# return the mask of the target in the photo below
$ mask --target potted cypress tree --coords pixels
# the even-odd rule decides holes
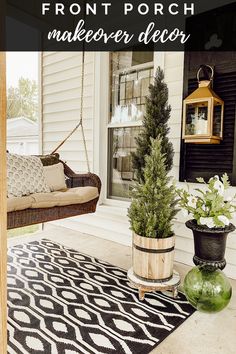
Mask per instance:
[[[161,152],[165,155],[165,166],[168,172],[171,170],[173,163],[173,159],[174,151],[172,143],[168,140],[168,134],[170,129],[168,125],[168,121],[170,118],[171,108],[168,102],[168,89],[167,85],[164,81],[164,74],[162,69],[158,66],[154,79],[154,83],[149,86],[149,94],[147,98],[145,107],[146,111],[142,124],[143,127],[139,135],[136,139],[136,151],[132,153],[132,158],[133,168],[135,172],[136,178],[139,182],[143,180],[143,169],[145,165],[145,156],[150,154],[151,146],[151,142],[150,138],[156,139],[158,137],[162,138]]]
[[[193,261],[195,265],[209,265],[222,270],[226,267],[225,253],[227,237],[229,233],[235,230],[235,226],[230,222],[236,209],[234,199],[236,198],[232,197],[224,198],[225,190],[229,188],[230,184],[229,183],[228,175],[225,173],[221,178],[218,176],[211,177],[207,184],[203,178],[197,178],[197,181],[204,184],[204,188],[196,188],[194,193],[190,193],[189,189],[182,189],[176,190],[180,198],[179,205],[185,209],[192,219],[186,222],[186,226],[192,230],[194,239],[194,253]]]
[[[166,156],[161,152],[163,140],[160,138],[154,139],[150,138],[150,144],[151,148],[150,155],[146,155],[145,160],[145,166],[143,170],[143,178],[135,182],[135,186],[131,193],[131,204],[128,211],[128,215],[133,233],[133,271],[136,276],[144,280],[155,282],[167,281],[171,279],[173,274],[173,264],[174,256],[175,236],[172,230],[172,221],[177,212],[176,205],[177,204],[175,187],[171,181],[171,177],[168,176],[166,165]]]

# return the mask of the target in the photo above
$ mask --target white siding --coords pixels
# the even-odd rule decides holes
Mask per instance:
[[[169,136],[173,144],[175,153],[174,158],[174,164],[172,173],[178,182],[179,176],[179,170],[180,148],[181,126],[182,103],[183,91],[183,76],[184,60],[184,56],[182,52],[165,52],[164,62],[165,82],[167,83],[169,91],[169,102],[172,108],[170,122],[170,134]]]
[[[76,125],[79,121],[80,117],[81,93],[81,53],[75,52],[45,52],[42,56],[42,75],[41,79],[42,83],[42,149],[44,154],[49,153],[59,144]],[[86,52],[85,59],[84,94],[84,107],[83,111],[84,119],[84,127],[91,169],[93,168],[93,132],[94,122],[93,118],[94,106],[94,53]],[[85,154],[83,148],[82,137],[80,127],[59,150],[60,155],[62,159],[66,160],[70,167],[76,171],[86,171],[87,169]]]
[[[182,104],[183,96],[183,79],[184,57],[184,52],[165,52],[163,62],[164,64],[165,80],[167,82],[169,90],[169,102],[172,108],[170,123],[170,138],[173,144],[175,152],[172,174],[178,182],[179,178],[180,147],[181,127]],[[176,261],[189,265],[193,265],[192,259],[193,255],[193,239],[191,230],[187,229],[184,224],[186,220],[185,219],[180,212],[177,220],[174,224],[174,230],[177,237],[176,240],[176,250],[175,257]],[[226,255],[227,265],[224,271],[229,277],[236,279],[236,232],[228,235]],[[236,193],[236,188],[232,188],[232,195]],[[194,188],[194,184],[191,184],[191,188]],[[236,224],[236,220],[233,220],[234,224]]]

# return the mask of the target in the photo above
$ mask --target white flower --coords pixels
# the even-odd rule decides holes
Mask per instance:
[[[223,196],[224,194],[224,187],[223,183],[218,180],[214,183],[214,184],[213,188],[218,191],[219,195]]]
[[[224,224],[225,227],[227,225],[228,227],[229,223],[229,219],[225,216],[223,215],[219,215],[221,216],[218,216],[218,220]]]
[[[187,207],[188,206],[192,208],[196,208],[196,205],[197,201],[196,197],[192,196],[191,195],[188,199]]]
[[[205,225],[210,228],[214,228],[216,226],[214,222],[214,219],[211,217],[200,217],[200,219],[199,220],[201,225]]]
[[[216,180],[214,179],[219,180],[219,176],[218,175],[214,175],[216,176],[210,178],[209,182],[213,180],[213,179]]]

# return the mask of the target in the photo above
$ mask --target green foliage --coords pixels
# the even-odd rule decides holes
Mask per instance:
[[[233,213],[235,212],[236,208],[234,204],[234,200],[235,196],[232,198],[228,198],[228,200],[225,200],[224,195],[225,189],[229,188],[230,185],[228,175],[225,173],[220,180],[219,176],[215,176],[206,183],[203,178],[197,178],[198,182],[205,184],[205,189],[195,188],[195,194],[191,194],[188,190],[182,189],[176,190],[180,198],[179,205],[185,209],[188,213],[192,215],[199,225],[205,225],[210,228],[219,227],[217,228],[222,228],[229,225],[229,221],[233,218]]]
[[[204,179],[202,177],[199,177],[195,179],[200,183],[205,183]]]
[[[31,80],[23,78],[19,78],[18,87],[9,87],[7,94],[7,119],[23,116],[32,120],[36,121],[38,112],[38,87],[35,80]]]
[[[143,122],[143,129],[136,139],[137,147],[136,152],[132,153],[133,168],[136,173],[137,180],[142,181],[144,177],[143,173],[143,169],[145,165],[145,156],[150,154],[151,146],[150,137],[155,139],[158,137],[162,137],[162,143],[161,150],[164,155],[165,153],[165,164],[167,171],[171,170],[173,162],[173,147],[167,136],[169,132],[168,122],[170,115],[171,108],[168,104],[168,89],[166,84],[164,81],[164,75],[162,70],[158,67],[154,80],[154,84],[149,87],[150,94],[146,99],[146,113]]]
[[[131,194],[132,198],[131,205],[128,211],[128,215],[132,229],[136,234],[147,237],[160,238],[168,237],[172,235],[172,221],[177,212],[176,205],[177,204],[175,186],[171,182],[166,169],[166,160],[165,155],[161,152],[162,148],[162,139],[151,139],[150,140],[151,149],[150,154],[145,157],[145,166],[143,172],[143,181],[136,181],[135,186]]]
[[[230,187],[229,177],[228,177],[227,173],[224,173],[221,179],[225,189],[226,189]]]
[[[39,226],[38,224],[36,225],[32,225],[24,227],[13,229],[7,231],[7,237],[10,238],[16,237],[28,234],[32,234],[38,232],[39,230]]]

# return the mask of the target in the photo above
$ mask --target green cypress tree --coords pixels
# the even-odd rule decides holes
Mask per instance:
[[[150,140],[151,149],[150,154],[145,157],[145,166],[143,172],[143,180],[140,182],[136,181],[134,188],[131,194],[132,199],[128,214],[132,230],[137,234],[145,237],[164,238],[172,235],[172,221],[177,212],[176,204],[177,204],[175,187],[171,182],[171,177],[169,177],[166,168],[166,160],[165,155],[161,152],[162,148],[162,139],[151,139]]]
[[[162,138],[162,153],[164,153],[166,157],[165,163],[167,171],[171,170],[173,163],[173,157],[174,153],[172,144],[169,140],[167,136],[169,132],[168,121],[170,117],[171,108],[168,104],[168,89],[166,84],[164,81],[164,72],[158,67],[154,80],[154,84],[151,84],[149,88],[150,93],[146,100],[146,113],[143,120],[143,129],[136,139],[137,147],[136,152],[132,152],[132,161],[137,180],[139,181],[143,179],[143,170],[145,163],[145,156],[150,154],[150,137],[156,139],[158,136]]]

